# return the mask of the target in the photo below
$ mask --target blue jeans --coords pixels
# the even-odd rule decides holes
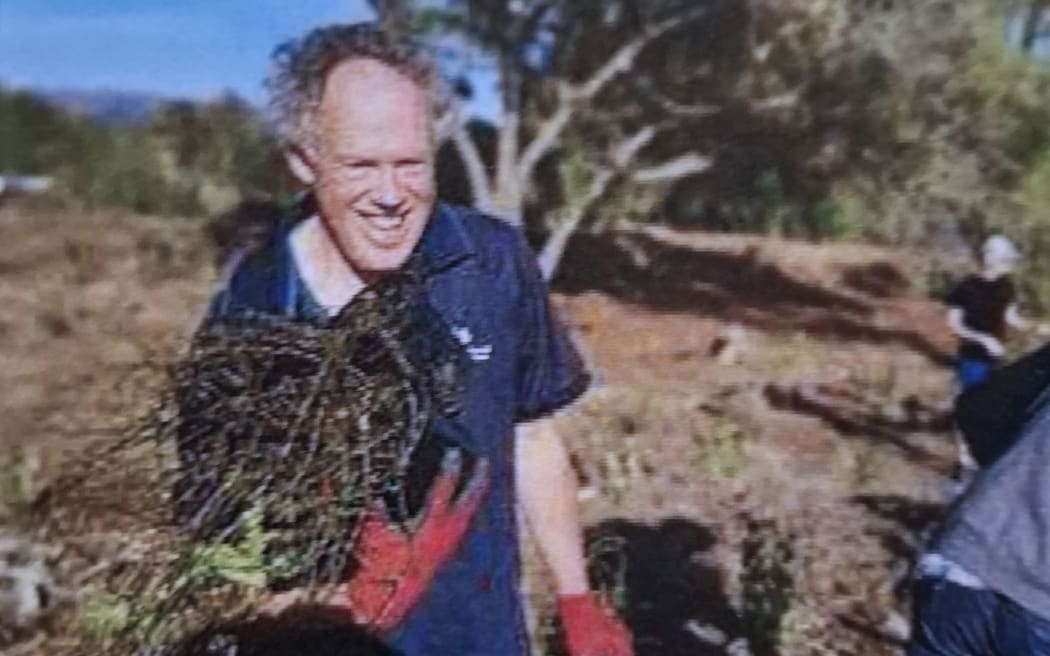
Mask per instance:
[[[919,580],[915,585],[914,604],[915,612],[912,641],[908,649],[908,656],[1050,656],[1050,622],[1031,613],[1006,597],[990,590],[978,590],[959,585],[945,579],[927,577]]]

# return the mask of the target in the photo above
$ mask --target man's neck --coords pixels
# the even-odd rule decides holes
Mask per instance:
[[[330,315],[334,315],[360,292],[366,285],[358,273],[350,266],[318,215],[313,215],[294,228],[290,236],[290,244],[291,252],[303,282],[314,298]]]

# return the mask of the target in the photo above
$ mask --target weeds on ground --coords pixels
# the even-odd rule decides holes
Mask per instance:
[[[592,397],[579,413],[581,419],[578,443],[582,452],[579,461],[586,486],[593,488],[597,495],[618,504],[638,480],[651,473],[645,452],[652,448],[658,436],[656,429],[657,419],[662,413],[649,393],[611,393],[607,391]]]
[[[717,480],[726,480],[738,477],[742,472],[746,459],[744,439],[745,434],[739,423],[732,416],[718,416],[712,423],[698,422],[694,427],[692,438],[696,448],[696,466],[709,478]]]
[[[746,526],[747,534],[741,546],[741,569],[739,574],[740,614],[754,652],[758,656],[778,654],[781,642],[790,634],[791,624],[786,621],[795,603],[795,579],[796,559],[794,536],[785,533],[771,520],[749,519]]]
[[[885,451],[874,445],[862,443],[855,441],[838,441],[835,446],[835,459],[836,467],[842,471],[845,481],[854,492],[859,492],[877,485],[884,477],[889,460]]]
[[[811,367],[814,362],[820,362],[814,355],[815,344],[803,331],[794,333],[777,335],[764,350],[762,357],[766,369],[771,373],[773,378],[779,380],[795,374],[800,370]]]
[[[874,382],[874,390],[878,398],[888,401],[895,399],[900,385],[900,378],[897,365],[894,361],[890,360],[886,367]]]
[[[5,460],[0,461],[0,520],[10,522],[18,521],[26,516],[37,490],[39,470],[39,462],[34,454],[16,446]]]
[[[800,599],[796,599],[790,608],[781,619],[776,641],[778,653],[794,656],[832,656],[842,653],[831,648],[826,644],[826,636],[821,635],[824,628],[822,619],[816,611]]]
[[[128,628],[132,621],[132,609],[130,604],[114,595],[106,593],[96,593],[85,597],[80,610],[80,619],[81,625],[87,637],[105,650],[109,648],[116,637]]]

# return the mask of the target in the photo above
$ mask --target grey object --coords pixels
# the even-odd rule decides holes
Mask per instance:
[[[53,177],[47,176],[9,175],[0,175],[0,195],[19,193],[24,194],[34,194],[43,193],[52,189],[55,182]]]
[[[0,624],[20,629],[30,627],[49,610],[55,597],[56,584],[47,564],[48,549],[12,532],[0,532]]]
[[[1043,618],[1050,619],[1050,486],[1050,479],[1046,475],[1046,463],[1050,461],[1050,406],[1042,408],[1022,429],[1019,441],[989,468],[981,472],[952,509],[928,551],[942,556],[979,579],[988,587],[1006,596]]]

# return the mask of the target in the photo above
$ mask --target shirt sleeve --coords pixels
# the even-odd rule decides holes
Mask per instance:
[[[207,305],[205,313],[197,329],[206,328],[222,320],[227,314],[229,302],[229,291],[225,288],[220,288],[215,290]]]
[[[205,313],[197,329],[205,328],[223,320],[230,314],[232,295],[231,286],[241,266],[246,260],[248,253],[247,249],[241,248],[233,251],[226,260],[221,269],[217,280],[213,286],[212,293],[207,305]]]
[[[522,238],[519,250],[519,270],[521,278],[521,291],[519,301],[520,330],[518,344],[518,362],[516,422],[527,422],[549,415],[575,401],[590,385],[591,377],[566,327],[555,314],[551,306],[548,287],[541,274],[531,251]]]

